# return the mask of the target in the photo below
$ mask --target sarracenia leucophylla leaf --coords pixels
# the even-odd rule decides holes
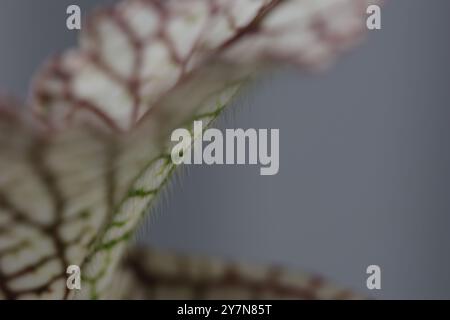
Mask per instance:
[[[69,50],[50,60],[34,78],[31,101],[25,111],[6,100],[0,105],[0,298],[14,299],[23,298],[102,298],[107,293],[128,243],[141,219],[175,168],[169,158],[169,134],[174,128],[192,125],[190,121],[196,119],[208,124],[216,118],[244,84],[266,69],[288,63],[304,70],[313,70],[325,66],[359,39],[365,28],[366,7],[378,1],[359,0],[130,0],[94,12],[82,31],[79,47]],[[82,270],[82,291],[69,291],[66,286],[66,267],[78,264]]]

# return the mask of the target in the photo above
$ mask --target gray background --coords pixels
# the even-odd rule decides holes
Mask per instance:
[[[392,0],[383,10],[383,30],[370,33],[366,43],[340,61],[330,72],[320,76],[306,76],[289,69],[276,73],[254,86],[218,124],[219,128],[280,128],[280,173],[275,177],[260,176],[257,166],[237,166],[189,167],[189,173],[174,183],[163,201],[140,233],[139,240],[159,247],[261,263],[276,263],[325,275],[337,283],[379,298],[450,298],[450,215],[450,151],[450,89],[450,47],[448,41],[450,2],[446,0]],[[75,43],[76,34],[65,29],[65,9],[70,4],[79,4],[85,12],[96,4],[114,1],[18,0],[0,0],[0,89],[26,96],[30,76],[48,55]],[[382,267],[382,291],[370,292],[365,287],[365,269],[372,263]]]

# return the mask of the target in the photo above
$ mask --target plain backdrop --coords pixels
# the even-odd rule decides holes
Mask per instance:
[[[138,241],[157,247],[204,255],[236,259],[259,263],[277,263],[291,268],[322,274],[339,284],[378,298],[450,298],[450,196],[450,89],[449,0],[391,0],[382,11],[382,30],[370,32],[368,40],[360,47],[339,61],[329,72],[319,76],[304,75],[289,69],[274,73],[252,87],[216,125],[220,128],[280,128],[280,173],[275,176],[260,176],[258,166],[190,166],[171,187],[163,200],[139,233]],[[80,4],[84,13],[97,4],[114,1],[62,0],[0,0],[0,90],[26,96],[31,75],[47,56],[75,43],[76,33],[65,28],[65,10],[69,4]],[[382,290],[375,292],[366,289],[366,266],[376,264],[382,268]]]

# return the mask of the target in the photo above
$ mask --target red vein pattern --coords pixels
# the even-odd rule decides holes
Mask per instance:
[[[114,289],[110,298],[136,299],[274,299],[363,299],[349,290],[340,289],[320,277],[303,273],[289,271],[281,267],[266,267],[256,266],[240,263],[225,262],[215,259],[208,259],[156,251],[146,248],[139,248],[132,251],[127,255],[119,271],[120,277],[113,284]]]

